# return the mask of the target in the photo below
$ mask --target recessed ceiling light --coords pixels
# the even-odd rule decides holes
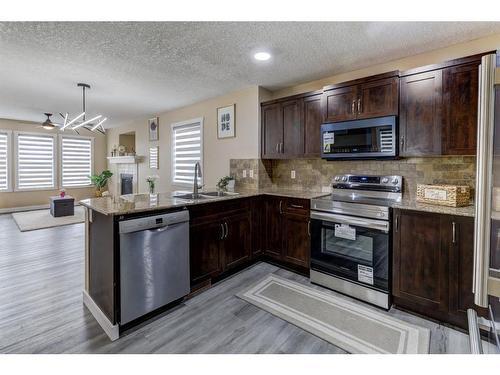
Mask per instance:
[[[259,61],[266,61],[270,59],[271,57],[270,53],[266,52],[258,52],[254,54],[254,58]]]

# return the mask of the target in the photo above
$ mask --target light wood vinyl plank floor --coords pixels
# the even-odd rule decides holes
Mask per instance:
[[[84,283],[84,241],[83,224],[78,224],[21,233],[10,215],[0,215],[0,353],[319,353],[346,353],[339,348],[236,297],[238,292],[268,274],[272,273],[306,284],[310,284],[307,278],[266,263],[259,263],[229,278],[153,320],[133,330],[115,342],[111,342],[82,303],[82,291]],[[468,340],[465,334],[392,308],[389,314],[431,329],[431,353],[468,353]]]

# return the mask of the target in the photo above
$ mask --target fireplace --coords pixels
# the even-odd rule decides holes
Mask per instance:
[[[122,195],[127,194],[132,194],[133,192],[133,174],[129,174],[123,173],[121,174],[120,175],[120,182],[121,190],[120,194]]]

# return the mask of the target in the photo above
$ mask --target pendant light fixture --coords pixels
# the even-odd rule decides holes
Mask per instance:
[[[77,86],[82,88],[82,112],[71,120],[68,113],[65,114],[59,113],[64,120],[63,124],[55,124],[50,119],[51,113],[44,113],[48,117],[42,125],[43,129],[52,130],[57,126],[63,131],[66,129],[70,129],[79,134],[78,129],[84,128],[90,131],[97,131],[105,135],[105,130],[102,124],[108,119],[99,114],[90,119],[86,119],[86,90],[91,88],[90,84],[82,83],[78,83]]]

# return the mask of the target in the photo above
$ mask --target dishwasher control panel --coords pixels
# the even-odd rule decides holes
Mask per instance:
[[[183,210],[184,211],[173,212],[160,215],[151,216],[147,217],[143,217],[120,221],[119,224],[119,233],[127,233],[139,231],[144,230],[153,229],[176,224],[189,221],[189,211]]]

